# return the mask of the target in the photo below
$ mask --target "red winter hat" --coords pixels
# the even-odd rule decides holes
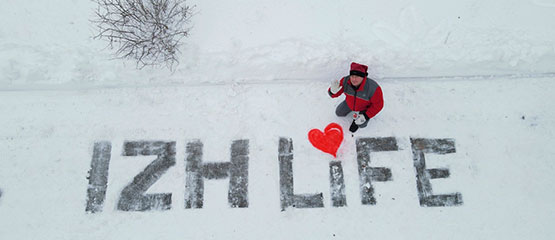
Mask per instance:
[[[368,70],[368,66],[360,64],[353,62],[352,61],[350,68],[350,75],[354,75],[362,77],[366,77],[368,75],[367,70]]]

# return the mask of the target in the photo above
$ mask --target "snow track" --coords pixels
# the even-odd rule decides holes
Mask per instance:
[[[171,83],[161,84],[119,84],[113,85],[83,84],[73,85],[69,84],[53,85],[48,84],[44,85],[37,84],[16,86],[18,85],[0,87],[0,92],[11,92],[40,91],[77,91],[107,89],[120,89],[125,88],[129,89],[138,88],[159,88],[202,87],[219,86],[242,85],[266,85],[270,86],[275,85],[304,84],[321,83],[326,81],[315,78],[280,78],[260,80],[249,78],[243,78],[230,81],[220,81],[205,82],[183,81],[176,78],[172,78]],[[520,79],[550,79],[555,78],[555,72],[547,72],[543,73],[504,74],[470,75],[455,75],[433,76],[409,76],[391,77],[373,78],[378,81],[383,82],[395,83],[398,82],[402,83],[407,81],[412,82],[445,81],[472,81],[489,80]],[[178,82],[186,82],[184,83],[176,83]]]

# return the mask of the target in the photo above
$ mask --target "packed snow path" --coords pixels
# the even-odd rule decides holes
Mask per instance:
[[[328,98],[326,83],[301,81],[285,84],[234,84],[173,87],[122,88],[64,91],[13,91],[0,93],[0,239],[122,239],[317,239],[526,239],[553,239],[555,191],[554,147],[555,125],[554,77],[538,78],[499,78],[484,80],[461,79],[457,81],[378,81],[384,90],[385,108],[369,125],[352,136],[347,130],[351,120],[335,117],[334,110],[341,100]],[[307,132],[313,128],[322,129],[332,121],[342,125],[346,133],[337,158],[316,150],[307,140]],[[153,184],[145,193],[133,188],[137,176],[142,174],[155,176]],[[450,196],[457,199],[433,206],[422,199],[423,194]],[[155,194],[163,200],[142,211],[133,207],[141,206],[142,196]],[[196,178],[188,164],[195,159],[202,162],[209,172]],[[201,198],[191,197],[191,179],[203,181]],[[170,161],[158,163],[168,171],[148,172],[157,154]],[[247,186],[246,192],[236,192],[229,179],[246,172],[236,186]],[[361,175],[359,169],[361,162],[375,170],[373,176]],[[356,148],[362,142],[369,144],[384,143],[371,151]],[[233,174],[238,158],[245,168]],[[106,190],[105,194],[91,193],[89,189]],[[421,184],[432,189],[419,189]]]

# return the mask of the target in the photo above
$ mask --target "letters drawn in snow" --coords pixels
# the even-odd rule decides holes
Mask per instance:
[[[232,142],[230,162],[206,162],[203,158],[203,144],[199,139],[187,143],[185,154],[185,209],[203,208],[204,192],[204,180],[229,179],[228,203],[231,208],[245,208],[249,207],[248,188],[249,174],[248,170],[249,156],[249,140],[236,140]],[[167,170],[176,165],[176,143],[160,141],[124,141],[122,156],[155,156],[157,157],[122,190],[117,205],[117,210],[130,211],[169,210],[172,206],[173,193],[144,194]],[[451,172],[446,168],[426,168],[425,154],[451,154],[456,152],[454,139],[438,139],[410,138],[413,161],[416,174],[417,191],[420,207],[447,207],[463,205],[462,193],[434,194],[430,179],[449,178]],[[390,168],[371,166],[371,154],[377,152],[400,151],[395,137],[383,137],[381,138],[357,138],[356,143],[356,157],[359,179],[360,201],[362,205],[376,205],[374,182],[394,181]],[[288,208],[324,208],[323,193],[311,194],[300,194],[294,192],[293,165],[293,139],[281,137],[279,141],[278,152],[280,196],[280,203],[282,212]],[[101,141],[94,144],[87,194],[86,212],[93,213],[102,212],[108,184],[108,177],[112,146],[111,142]],[[329,162],[329,182],[332,207],[346,207],[347,200],[342,163],[334,160]],[[340,144],[341,129],[330,123],[324,132],[330,132],[336,144]]]

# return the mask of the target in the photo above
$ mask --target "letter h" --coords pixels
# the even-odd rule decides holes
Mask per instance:
[[[231,148],[231,162],[206,163],[202,163],[202,152],[203,144],[198,139],[187,144],[186,149],[187,156],[185,160],[186,173],[185,208],[203,208],[204,183],[204,179],[224,179],[229,177],[229,182],[228,201],[231,207],[248,208],[248,164],[249,144],[248,140],[239,140],[233,141]]]

